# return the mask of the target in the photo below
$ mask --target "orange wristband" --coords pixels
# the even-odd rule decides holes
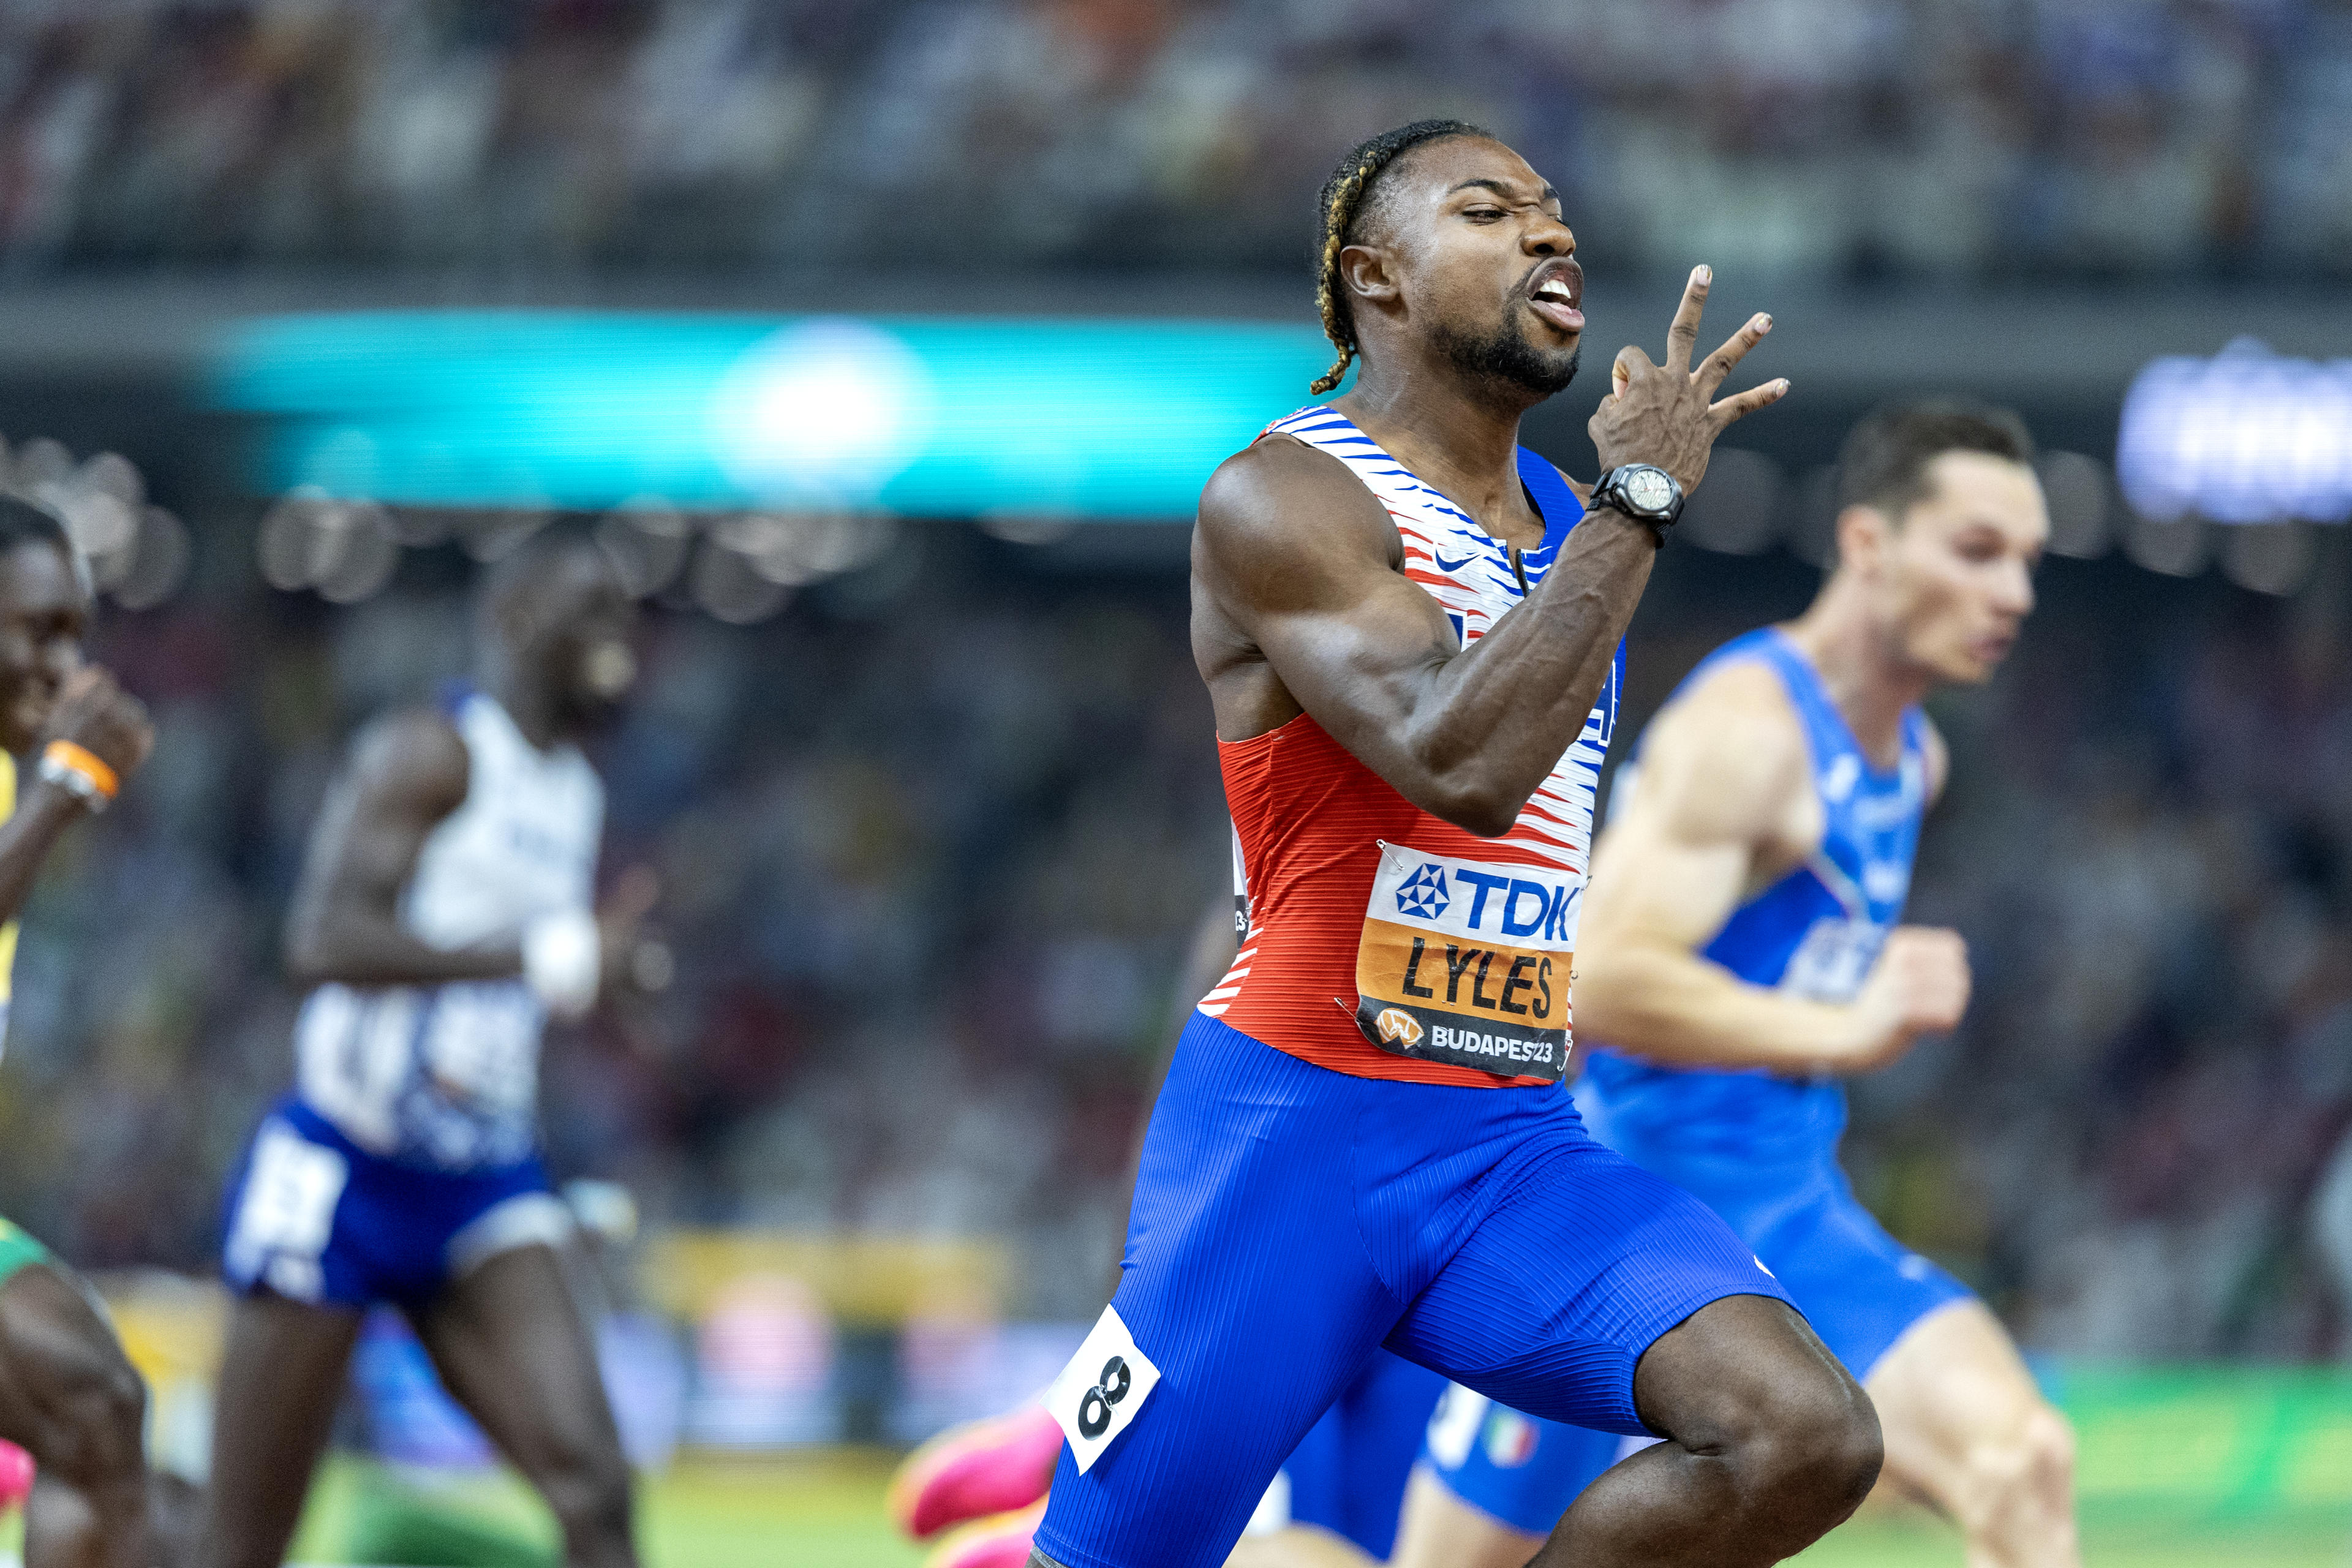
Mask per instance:
[[[120,779],[114,770],[96,754],[73,742],[60,739],[49,742],[44,749],[44,760],[79,774],[88,780],[109,801],[119,794]]]

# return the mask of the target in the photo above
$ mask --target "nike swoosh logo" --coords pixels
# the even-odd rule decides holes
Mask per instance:
[[[1475,558],[1466,556],[1457,561],[1448,562],[1439,553],[1433,549],[1433,561],[1440,571],[1450,574],[1460,570]]]

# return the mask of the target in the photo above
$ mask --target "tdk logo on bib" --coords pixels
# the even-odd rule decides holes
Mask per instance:
[[[1077,1352],[1046,1391],[1045,1405],[1067,1436],[1079,1472],[1083,1475],[1131,1422],[1159,1382],[1160,1371],[1137,1346],[1116,1309],[1108,1307]]]
[[[1383,1051],[1512,1077],[1564,1078],[1570,1051],[1568,981],[1582,882],[1574,872],[1538,865],[1466,861],[1382,843],[1358,952],[1357,1023],[1369,1041]]]
[[[1406,879],[1395,895],[1398,911],[1424,920],[1434,921],[1443,916],[1449,903],[1444,868],[1433,863],[1425,863]]]

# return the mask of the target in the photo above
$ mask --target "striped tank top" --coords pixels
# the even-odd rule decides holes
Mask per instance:
[[[1416,807],[1303,714],[1262,736],[1218,745],[1247,910],[1234,965],[1201,1004],[1202,1011],[1268,1045],[1325,1068],[1358,1076],[1463,1086],[1558,1083],[1572,1049],[1569,980],[1600,770],[1615,721],[1624,666],[1622,645],[1590,718],[1503,837],[1483,838]],[[1519,477],[1546,524],[1545,542],[1513,563],[1510,551],[1331,408],[1316,405],[1268,426],[1334,456],[1383,503],[1402,540],[1405,575],[1438,601],[1466,648],[1522,601],[1553,563],[1582,509],[1555,468],[1524,447],[1518,454]]]

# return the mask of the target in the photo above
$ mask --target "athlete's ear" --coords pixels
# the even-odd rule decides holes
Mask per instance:
[[[1877,508],[1863,505],[1851,505],[1842,510],[1834,521],[1834,538],[1837,550],[1836,566],[1843,567],[1850,565],[1864,575],[1874,573],[1885,560],[1892,541],[1893,528],[1884,512]]]
[[[1338,262],[1340,282],[1349,297],[1384,305],[1397,299],[1402,290],[1397,277],[1396,258],[1386,245],[1352,245],[1342,249]]]

